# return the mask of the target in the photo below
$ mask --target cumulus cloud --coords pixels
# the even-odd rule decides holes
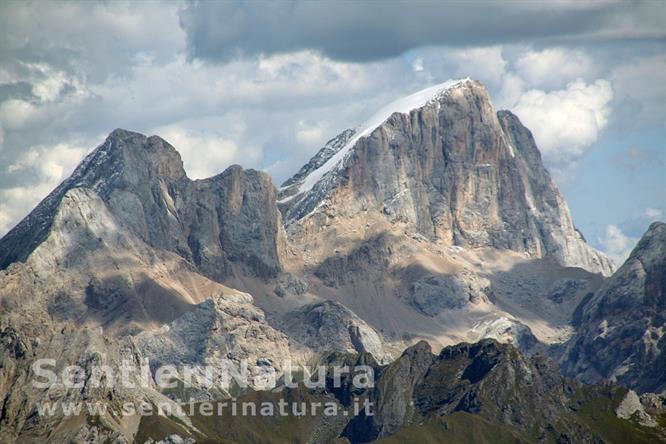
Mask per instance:
[[[611,82],[606,79],[586,81],[578,77],[592,75],[596,70],[592,68],[591,57],[581,50],[560,47],[538,51],[523,47],[506,48],[501,45],[481,48],[459,49],[446,51],[424,50],[423,63],[424,71],[434,78],[470,76],[483,82],[493,94],[493,102],[500,108],[510,109],[518,115],[526,126],[532,130],[547,167],[559,182],[570,179],[573,175],[578,161],[598,139],[600,133],[607,126],[612,108],[613,90]]]
[[[208,133],[193,133],[173,125],[160,128],[156,133],[176,147],[183,159],[185,169],[189,177],[193,179],[203,179],[218,174],[229,166],[239,161],[239,149],[233,141]],[[245,149],[244,155],[247,156],[253,151]],[[243,160],[249,160],[246,156]],[[254,154],[258,154],[255,149]]]
[[[7,167],[7,172],[32,176],[37,179],[37,183],[20,186],[12,186],[0,189],[0,233],[6,233],[20,218],[26,214],[45,196],[63,180],[68,177],[79,162],[89,150],[88,148],[61,143],[54,146],[33,147],[26,152],[14,163]]]
[[[423,60],[421,57],[417,57],[412,64],[412,68],[414,71],[415,72],[420,72],[424,71]]]
[[[0,105],[0,119],[2,123],[3,130],[20,130],[26,127],[28,124],[37,120],[39,113],[38,107],[28,101],[15,99],[11,99],[3,102]]]
[[[630,237],[624,234],[621,229],[614,225],[607,225],[605,236],[599,239],[602,249],[605,253],[613,259],[618,266],[624,263],[639,239],[639,238]]]
[[[308,146],[316,146],[321,144],[325,136],[323,132],[322,127],[316,123],[302,120],[298,122],[295,136],[296,140],[301,143]]]
[[[491,47],[474,48],[462,50],[452,51],[448,58],[455,66],[455,77],[466,77],[472,75],[492,87],[495,87],[500,85],[507,70],[507,61],[503,55],[503,48],[500,46],[489,46]]]
[[[539,88],[552,89],[564,87],[567,83],[580,78],[587,78],[595,74],[594,63],[588,55],[579,50],[571,50],[563,48],[551,48],[540,51],[528,51],[519,57],[515,64],[518,74],[530,84]]]
[[[56,184],[68,176],[86,153],[89,149],[82,147],[72,146],[68,144],[61,143],[51,147],[44,147],[32,148],[17,160],[18,161],[8,167],[9,172],[24,171],[30,169],[37,171],[40,175],[50,182]]]
[[[40,93],[24,99],[12,98],[0,102],[0,133],[4,137],[0,154],[0,184],[3,219],[0,234],[12,225],[54,187],[61,178],[48,153],[78,162],[84,153],[66,153],[60,148],[74,140],[88,148],[96,147],[107,133],[117,127],[160,135],[169,141],[181,152],[186,170],[192,178],[202,178],[217,174],[233,163],[239,163],[248,168],[269,169],[278,182],[293,174],[321,144],[323,140],[346,128],[364,120],[365,116],[380,104],[408,92],[411,84],[399,82],[400,76],[391,74],[412,71],[397,61],[381,64],[359,64],[336,62],[311,50],[297,53],[268,56],[217,65],[186,61],[184,56],[160,63],[153,60],[140,58],[123,77],[110,77],[101,82],[76,83],[56,68],[47,65],[22,78]],[[45,71],[54,74],[54,83],[46,84],[41,76]],[[25,199],[31,188],[33,199]],[[76,84],[75,90],[67,87]]]
[[[610,103],[614,95],[609,81],[599,80],[589,84],[582,80],[577,80],[568,84],[565,89],[548,92],[536,89],[529,90],[521,96],[513,109],[527,127],[531,129],[545,160],[557,174],[562,173],[579,159],[597,139],[601,130],[606,126],[611,110]]]
[[[614,260],[620,266],[627,258],[640,239],[647,230],[651,223],[657,221],[663,221],[664,209],[651,207],[646,207],[619,223],[607,225],[604,235],[598,239],[599,247]]]
[[[508,72],[508,61],[503,53],[505,48],[499,45],[494,45],[486,47],[466,48],[448,48],[444,50],[440,47],[431,47],[409,53],[406,57],[412,68],[411,78],[407,77],[403,81],[414,80],[414,85],[411,89],[416,90],[435,83],[440,83],[451,78],[460,78],[469,77],[482,82],[490,90],[494,92],[499,88]]]
[[[27,187],[21,186],[6,188],[0,190],[0,235],[4,235],[8,231],[23,217],[29,213],[39,201],[51,191],[57,183],[53,184],[47,182],[43,182],[39,184]]]
[[[651,222],[658,221],[662,219],[663,218],[663,214],[662,210],[655,208],[654,208],[649,207],[644,210],[644,216]]]
[[[615,225],[627,236],[635,238],[640,238],[647,230],[650,224],[656,221],[664,221],[664,207],[645,207],[647,208],[632,212],[630,217],[627,217],[623,220]]]

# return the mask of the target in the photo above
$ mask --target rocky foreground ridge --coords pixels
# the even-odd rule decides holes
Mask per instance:
[[[329,364],[366,365],[373,367],[377,376],[375,387],[363,390],[352,389],[349,379],[344,379],[343,390],[320,389],[307,391],[303,386],[281,393],[287,399],[309,399],[315,402],[331,402],[350,408],[352,395],[370,401],[373,406],[372,415],[362,414],[332,422],[322,414],[300,422],[293,417],[269,423],[264,433],[257,431],[248,420],[212,420],[196,415],[191,422],[203,433],[181,432],[186,439],[205,441],[261,442],[268,435],[276,442],[338,442],[357,443],[380,442],[479,442],[483,443],[514,442],[628,442],[642,443],[661,442],[666,438],[666,430],[659,426],[666,418],[666,409],[661,398],[653,395],[638,397],[635,393],[611,384],[588,386],[562,377],[554,362],[542,356],[526,357],[512,346],[487,339],[474,344],[463,343],[445,348],[435,355],[427,342],[420,342],[405,350],[401,356],[389,365],[379,366],[369,354],[330,354],[323,359]],[[148,434],[150,425],[144,424],[138,435]],[[256,399],[256,394],[249,394],[240,400]],[[166,430],[171,423],[165,419],[161,425]],[[169,432],[163,431],[157,437],[166,437]],[[328,384],[332,382],[332,374],[328,373]],[[271,394],[260,399],[271,400]]]

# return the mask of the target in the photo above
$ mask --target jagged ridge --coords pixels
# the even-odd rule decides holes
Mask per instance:
[[[25,260],[47,237],[60,202],[68,191],[75,188],[87,188],[99,195],[124,227],[155,248],[171,251],[194,263],[204,275],[218,279],[231,275],[234,264],[247,266],[253,274],[265,277],[275,275],[279,270],[284,241],[280,216],[276,206],[276,191],[270,179],[265,173],[232,166],[222,173],[208,179],[193,181],[187,177],[179,154],[169,143],[156,136],[147,137],[138,133],[119,129],[112,132],[104,143],[87,156],[70,177],[59,186],[0,241],[0,269],[4,269],[12,263]]]
[[[581,313],[578,332],[569,342],[561,363],[566,373],[588,382],[606,378],[615,380],[640,392],[666,392],[666,223],[654,222],[638,243],[627,260],[603,285],[590,300],[585,300],[577,310]]]

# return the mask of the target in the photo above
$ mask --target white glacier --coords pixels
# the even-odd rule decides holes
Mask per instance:
[[[309,191],[329,172],[341,163],[360,138],[369,136],[372,132],[389,118],[392,114],[397,113],[405,114],[415,109],[421,108],[446,91],[454,87],[471,80],[470,78],[451,80],[438,84],[397,100],[382,108],[363,124],[359,128],[354,135],[345,145],[345,146],[318,168],[306,176],[302,181],[297,192],[279,201],[279,203],[283,203],[292,200],[293,198]]]

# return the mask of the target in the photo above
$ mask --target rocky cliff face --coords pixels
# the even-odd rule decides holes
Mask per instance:
[[[385,349],[382,337],[371,327],[346,307],[338,302],[332,301],[325,301],[304,306],[287,316],[286,330],[294,340],[302,342],[313,350],[326,350],[340,352],[348,352],[369,353],[380,362],[389,362],[391,358],[390,353]]]
[[[638,397],[635,393],[611,384],[588,387],[562,377],[553,363],[541,357],[527,358],[510,346],[487,340],[474,344],[462,344],[444,349],[439,355],[433,355],[425,341],[406,349],[401,357],[388,366],[380,366],[366,354],[332,353],[324,358],[328,365],[362,365],[373,368],[376,382],[373,388],[360,389],[354,388],[350,377],[343,377],[341,387],[308,391],[301,389],[283,391],[279,396],[290,401],[308,399],[315,402],[335,402],[342,406],[350,407],[354,399],[371,401],[373,415],[342,415],[334,419],[316,416],[305,421],[299,417],[298,426],[284,426],[284,419],[262,422],[261,434],[257,432],[256,419],[242,417],[211,427],[208,419],[196,416],[191,420],[195,426],[204,426],[183,436],[197,441],[234,442],[261,441],[265,435],[277,441],[324,443],[336,442],[363,443],[459,442],[492,443],[539,442],[574,443],[629,442],[643,443],[664,442],[666,430],[659,422],[666,418],[666,406],[663,398],[654,395]],[[243,401],[270,397],[254,393],[238,400]],[[327,376],[328,384],[332,382],[331,370]]]
[[[0,435],[0,441],[14,442],[19,438],[27,442],[51,442],[132,442],[137,423],[136,418],[120,415],[122,402],[171,402],[154,386],[134,390],[117,383],[97,389],[91,381],[96,377],[89,370],[95,366],[106,365],[116,368],[126,359],[138,365],[147,358],[157,363],[223,366],[222,358],[237,362],[245,358],[253,365],[263,359],[279,371],[281,359],[290,356],[298,363],[298,354],[290,352],[288,338],[268,324],[262,311],[255,306],[250,295],[228,288],[200,274],[195,265],[170,250],[156,248],[140,236],[141,232],[129,229],[98,193],[91,188],[75,187],[64,192],[53,215],[46,238],[29,254],[24,262],[15,263],[0,272]],[[55,359],[58,374],[68,365],[78,365],[87,370],[84,388],[72,390],[59,383],[45,389],[34,387],[30,366],[38,359]],[[44,402],[97,402],[105,404],[110,415],[97,422],[89,417],[74,423],[59,410],[52,416],[37,414],[38,405]]]
[[[585,301],[579,309],[581,313],[579,329],[568,345],[562,360],[562,366],[566,373],[589,382],[606,377],[641,392],[666,392],[666,224],[656,221],[649,228],[627,260],[613,276],[607,280],[591,299]]]
[[[88,369],[99,364],[117,366],[125,358],[137,364],[146,357],[158,363],[223,366],[222,360],[260,362],[279,371],[281,359],[291,356],[298,363],[298,353],[291,354],[288,338],[268,324],[263,312],[254,305],[252,296],[221,285],[220,281],[238,273],[262,281],[278,273],[284,244],[281,220],[275,202],[275,190],[266,174],[234,167],[213,178],[193,182],[186,177],[179,154],[163,140],[117,129],[83,161],[70,178],[51,193],[32,213],[0,241],[0,399],[0,441],[23,440],[41,442],[47,434],[50,442],[132,442],[137,420],[119,415],[122,401],[170,401],[154,387],[132,390],[116,386],[97,391],[87,379],[83,390],[70,390],[58,384],[45,390],[32,387],[30,367],[37,358],[56,359],[58,371],[74,363]],[[36,414],[40,402],[85,401],[105,403],[111,415],[97,424],[83,422],[74,424],[60,412],[47,418]]]
[[[415,231],[429,239],[449,245],[506,249],[528,253],[534,257],[554,256],[564,266],[578,266],[593,272],[611,274],[613,266],[608,258],[588,246],[573,225],[567,206],[543,165],[531,134],[511,112],[496,112],[485,89],[479,82],[464,80],[445,84],[390,105],[361,129],[323,163],[317,161],[321,153],[311,161],[312,167],[321,164],[317,169],[307,168],[284,184],[280,192],[280,204],[287,224],[297,224],[316,217],[327,206],[336,207],[338,218],[373,210],[382,212],[388,221],[405,223]],[[344,133],[338,139],[348,139]]]
[[[196,265],[199,270],[206,275],[219,280],[231,275],[235,266],[262,278],[274,276],[280,269],[280,260],[285,244],[280,215],[275,204],[276,193],[269,177],[263,173],[234,166],[219,175],[203,180],[192,181],[186,176],[180,156],[172,146],[157,136],[146,137],[140,134],[117,129],[79,165],[72,175],[57,188],[29,215],[0,241],[0,270],[17,261],[25,261],[38,245],[46,239],[52,227],[54,216],[67,192],[76,188],[89,189],[98,195],[124,229],[129,230],[152,247],[173,252]]]
[[[374,415],[357,417],[347,425],[343,435],[353,442],[369,442],[398,433],[395,443],[416,437],[418,441],[437,442],[457,442],[462,439],[480,442],[598,442],[617,439],[617,433],[626,428],[639,428],[638,423],[621,418],[627,416],[620,405],[626,390],[611,385],[594,387],[586,387],[562,377],[554,362],[539,356],[528,358],[513,347],[487,339],[474,344],[461,344],[443,349],[439,355],[433,355],[429,346],[422,342],[406,350],[400,358],[381,371],[376,387],[369,395],[375,406]],[[654,419],[665,412],[660,405],[645,417],[653,420],[651,431],[642,436],[632,435],[638,440],[663,439],[664,429],[660,430]],[[632,413],[645,410],[641,402],[633,393],[637,401],[629,409]],[[591,420],[586,416],[593,408],[594,414]],[[621,417],[615,412],[619,408]]]

